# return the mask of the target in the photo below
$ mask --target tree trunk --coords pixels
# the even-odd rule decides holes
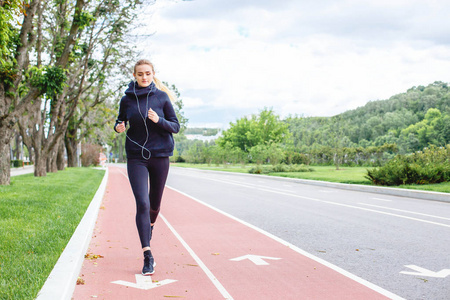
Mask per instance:
[[[65,139],[65,144],[67,155],[67,163],[68,167],[77,167],[77,141],[75,138],[71,137],[67,137],[67,133]]]
[[[63,141],[60,141],[57,156],[57,170],[59,170],[60,171],[65,169],[65,161],[64,154],[65,149]]]
[[[35,160],[34,159],[33,153],[34,151],[32,147],[28,147],[28,145],[25,145],[27,148],[29,156],[29,160],[31,164],[34,163]]]
[[[15,130],[14,135],[14,143],[12,152],[13,154],[13,158],[17,160],[22,159],[21,151],[20,146],[20,136]]]
[[[42,129],[42,125],[39,126],[39,130],[36,130],[36,128],[33,128],[33,133],[31,138],[33,146],[34,152],[34,159],[35,159],[34,163],[35,167],[34,173],[35,177],[46,176],[47,170],[47,160],[46,153],[44,150],[42,145],[43,145],[42,141],[43,137]],[[39,118],[36,122],[36,124],[41,124]]]
[[[51,149],[46,157],[47,157],[46,162],[47,160],[47,172],[56,173],[57,171],[57,166],[56,162],[57,156],[57,152],[58,146],[57,146],[52,149]]]
[[[10,169],[11,165],[10,154],[10,146],[9,139],[5,138],[1,138],[0,143],[0,185],[9,185],[10,183]]]
[[[59,154],[61,145],[63,145],[63,142],[61,137],[55,137],[56,141],[54,146],[50,149],[49,150],[48,156],[47,171],[50,172],[56,172],[59,170],[58,165],[58,158]],[[64,155],[60,158],[62,161],[62,171],[64,168]]]
[[[46,176],[47,172],[46,171],[46,163],[47,161],[43,155],[42,150],[40,149],[35,149],[34,153],[35,155],[34,174],[36,177]]]
[[[11,156],[10,151],[10,143],[15,130],[13,128],[15,123],[13,118],[1,118],[3,117],[2,113],[7,110],[8,106],[8,100],[5,96],[4,85],[0,83],[0,127],[1,131],[0,138],[0,185],[9,185],[10,183]]]

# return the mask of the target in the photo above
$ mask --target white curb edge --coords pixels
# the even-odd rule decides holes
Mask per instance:
[[[97,219],[99,209],[102,202],[105,191],[108,178],[108,168],[106,168],[105,174],[101,183],[83,217],[47,279],[43,286],[37,295],[37,300],[52,300],[57,299],[64,300],[64,299],[71,300],[85,255],[91,240],[92,235]]]

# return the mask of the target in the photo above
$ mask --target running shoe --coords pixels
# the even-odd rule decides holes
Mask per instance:
[[[155,273],[154,266],[155,268],[156,264],[152,255],[150,251],[150,255],[145,255],[144,258],[144,265],[142,271],[142,275],[146,276],[151,275]]]

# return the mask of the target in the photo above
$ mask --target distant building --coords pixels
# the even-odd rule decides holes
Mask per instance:
[[[187,134],[185,135],[188,140],[193,140],[210,141],[215,140],[220,137],[222,132],[220,130],[216,135],[212,136],[205,136],[201,134]]]

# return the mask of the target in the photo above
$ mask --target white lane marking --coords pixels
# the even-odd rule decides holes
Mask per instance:
[[[405,265],[405,267],[409,268],[416,271],[417,272],[402,271],[399,273],[409,275],[414,275],[426,277],[443,278],[444,278],[450,275],[450,269],[443,269],[440,271],[436,272],[414,265]]]
[[[279,260],[282,258],[268,257],[269,256],[252,255],[248,254],[243,256],[231,259],[229,260],[234,261],[241,261],[247,259],[254,263],[256,265],[270,265],[264,260]]]
[[[371,199],[380,201],[391,202],[392,200],[377,198],[371,198]]]
[[[234,299],[232,297],[219,281],[213,274],[196,254],[178,233],[174,228],[160,212],[159,216],[166,224],[172,232],[177,238],[185,248],[188,252],[194,259],[197,263],[200,266],[207,276],[216,287],[225,299],[230,299],[230,300]]]
[[[227,181],[214,179],[210,178],[206,178],[206,179],[239,186],[247,187],[253,187],[257,188],[262,191],[265,191],[284,195],[304,199],[319,202],[340,206],[362,210],[396,217],[426,223],[450,228],[450,225],[421,219],[411,217],[392,213],[377,210],[346,204],[340,203],[308,197],[298,195],[282,191],[278,189],[274,188],[268,189],[269,188],[264,188],[260,186],[251,184],[244,184],[231,181]]]
[[[321,264],[351,279],[393,300],[405,300],[405,299],[376,285],[361,278],[345,270],[322,259],[315,256],[280,238],[255,226],[229,214],[206,203],[192,196],[187,194],[167,185],[165,186],[207,207],[244,225],[255,230],[264,235],[288,247],[296,252]]]
[[[136,282],[136,283],[129,282],[121,280],[119,280],[111,282],[112,283],[126,286],[139,289],[146,290],[147,290],[158,287],[178,281],[176,280],[168,279],[160,281],[154,283],[151,276],[144,276],[140,274],[135,274]]]
[[[128,179],[128,177],[126,173],[122,172],[122,170],[119,170],[119,174],[120,173]]]
[[[190,247],[178,233],[174,228],[160,212],[159,216],[166,224],[168,227],[181,243],[202,269],[210,280],[224,297],[226,299],[233,300],[233,298],[213,274],[206,266]],[[124,176],[128,179],[127,175],[120,171]]]
[[[374,207],[381,208],[389,210],[397,211],[402,212],[419,215],[435,218],[446,220],[450,220],[450,218],[443,217],[432,215],[420,213],[415,212],[411,211],[398,209],[387,207],[375,205],[364,203],[357,203],[359,204]]]

